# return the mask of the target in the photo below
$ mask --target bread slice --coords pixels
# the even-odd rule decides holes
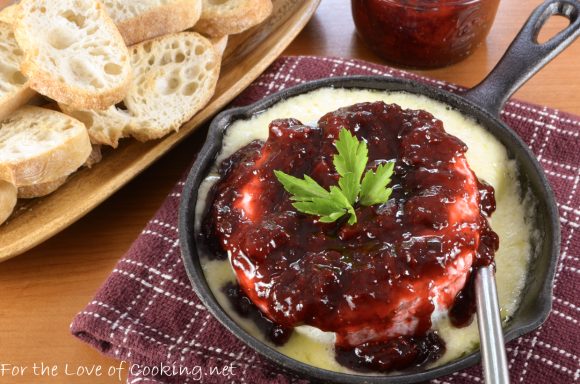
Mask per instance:
[[[28,199],[40,197],[45,196],[55,191],[67,181],[68,176],[64,176],[52,181],[30,185],[28,186],[22,186],[18,188],[18,198]]]
[[[192,27],[196,24],[201,15],[202,7],[202,0],[101,0],[104,6],[115,23],[128,46],[153,38],[172,33],[180,32]]]
[[[49,182],[68,175],[80,167],[86,160],[91,152],[91,144],[84,125],[79,121],[59,112],[33,106],[24,106],[15,112],[8,118],[0,122],[0,180],[8,181],[17,187]]]
[[[22,72],[29,78],[31,88],[57,101],[80,108],[105,109],[123,99],[130,80],[130,70],[129,53],[119,32],[101,3],[94,0],[22,0],[17,8],[17,16],[15,26],[15,37],[25,54],[21,67]]]
[[[143,141],[160,138],[172,131],[176,131],[197,112],[206,105],[213,95],[219,74],[220,66],[220,56],[212,44],[204,37],[194,32],[183,32],[147,41],[131,47],[131,58],[134,76],[127,95],[122,104],[104,111],[77,110],[61,104],[61,110],[84,122],[87,127],[93,143],[107,144],[116,147],[120,138],[131,136]]]
[[[203,0],[202,13],[201,18],[194,28],[197,31],[207,36],[214,37],[240,33],[262,22],[272,13],[273,5],[271,0]]]
[[[10,183],[2,180],[0,180],[0,224],[6,221],[6,220],[12,213],[16,204],[17,200],[17,188]]]
[[[6,7],[1,10],[0,11],[0,22],[1,22],[12,25],[14,22],[16,14],[17,4],[13,4],[11,5]]]
[[[200,18],[202,9],[202,0],[100,0],[107,12],[116,25],[127,46],[133,45],[146,40],[168,34],[184,31],[194,26]],[[10,24],[14,23],[16,5],[14,4],[0,10],[0,21]]]
[[[20,70],[20,65],[24,55],[17,43],[14,36],[11,25],[5,23],[0,21],[0,120],[7,116],[13,111],[28,101],[35,93],[29,86],[28,79],[24,76]]]
[[[213,45],[204,37],[194,32],[190,32],[164,37],[132,47],[131,52],[132,62],[135,69],[135,81],[133,81],[124,103],[134,118],[134,123],[128,129],[129,134],[141,141],[160,138],[172,131],[178,131],[182,124],[190,119],[209,102],[214,93],[219,75],[221,60]]]
[[[22,186],[18,188],[18,198],[30,199],[45,196],[55,191],[67,182],[70,176],[71,175],[60,177],[55,180],[26,186]],[[102,160],[101,147],[100,145],[92,146],[92,150],[82,167],[91,168]]]

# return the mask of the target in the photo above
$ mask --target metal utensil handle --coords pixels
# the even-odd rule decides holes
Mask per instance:
[[[576,0],[547,0],[535,9],[504,55],[489,75],[479,84],[466,92],[464,96],[497,116],[508,98],[531,77],[575,40],[580,34],[580,2]],[[538,43],[538,36],[542,28],[548,19],[555,15],[563,16],[570,20],[570,24],[551,39],[543,43]]]
[[[492,266],[478,269],[475,281],[478,325],[479,329],[483,367],[485,382],[491,384],[509,384],[509,374],[502,330],[494,271]]]

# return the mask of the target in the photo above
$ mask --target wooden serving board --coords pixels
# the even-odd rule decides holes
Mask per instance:
[[[265,22],[242,34],[230,36],[222,64],[222,68],[215,95],[208,105],[189,121],[182,126],[179,132],[170,135],[160,140],[144,143],[133,140],[124,140],[117,150],[106,151],[103,156],[103,160],[90,169],[84,168],[70,177],[69,181],[54,193],[42,198],[20,201],[14,214],[0,228],[0,261],[19,255],[49,238],[73,223],[105,200],[220,110],[262,73],[283,51],[303,28],[312,16],[321,0],[273,0],[274,6],[273,14]],[[0,9],[9,2],[0,0]]]

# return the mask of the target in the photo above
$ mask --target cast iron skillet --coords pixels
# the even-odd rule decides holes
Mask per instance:
[[[508,150],[510,157],[517,161],[524,193],[531,192],[535,199],[536,221],[535,226],[541,236],[534,245],[534,254],[520,306],[504,331],[506,342],[537,328],[546,320],[551,309],[553,279],[560,246],[560,234],[558,214],[553,193],[540,166],[529,149],[513,131],[500,121],[499,111],[511,94],[542,67],[580,35],[580,3],[575,0],[549,0],[538,7],[530,17],[500,62],[484,81],[461,95],[457,95],[412,81],[382,77],[348,77],[324,79],[303,84],[272,95],[250,106],[228,110],[218,115],[211,124],[207,140],[190,172],[183,190],[179,216],[179,227],[182,256],[190,279],[199,297],[212,314],[235,335],[258,352],[286,368],[325,382],[354,383],[411,383],[428,380],[457,371],[476,364],[480,358],[480,352],[475,352],[439,367],[424,371],[403,373],[391,376],[353,375],[328,371],[299,362],[284,355],[253,337],[232,320],[220,306],[210,290],[201,267],[196,245],[196,234],[194,230],[194,219],[198,188],[214,161],[222,143],[223,134],[232,122],[241,119],[248,119],[282,100],[323,87],[372,89],[390,91],[401,91],[424,95],[447,104],[459,111],[474,118],[497,138]],[[540,30],[551,15],[562,15],[570,20],[570,25],[547,42],[540,44],[536,40]]]

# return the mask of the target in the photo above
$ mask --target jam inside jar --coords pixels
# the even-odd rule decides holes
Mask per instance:
[[[486,37],[491,27],[499,4],[499,0],[352,0],[352,13],[358,33],[374,52],[389,62],[399,65],[420,68],[434,68],[449,65],[460,61],[472,53],[475,49]]]

